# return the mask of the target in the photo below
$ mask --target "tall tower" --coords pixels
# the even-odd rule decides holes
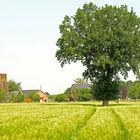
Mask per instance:
[[[8,87],[7,78],[7,74],[0,74],[0,89],[1,89],[7,93],[8,91]]]

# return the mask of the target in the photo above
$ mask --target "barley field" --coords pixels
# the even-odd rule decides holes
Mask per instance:
[[[140,102],[122,102],[118,104],[114,102],[111,102],[111,105],[107,107],[100,106],[101,103],[93,102],[89,102],[87,103],[69,103],[57,104],[59,103],[53,104],[54,103],[46,104],[27,104],[23,103],[19,104],[14,103],[8,104],[0,104],[0,140],[140,140]]]

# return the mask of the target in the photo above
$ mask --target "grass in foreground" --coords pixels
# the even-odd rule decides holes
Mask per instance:
[[[81,103],[65,104],[67,103],[61,104],[0,104],[0,140],[28,140],[32,139],[39,140],[37,139],[52,140],[94,140],[92,139],[99,140],[136,140],[140,138],[140,103],[123,103],[117,104],[113,102],[112,101],[112,105],[108,107],[102,107],[97,104],[99,103]]]

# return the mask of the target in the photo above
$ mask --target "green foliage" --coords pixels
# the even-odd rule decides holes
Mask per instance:
[[[10,95],[10,102],[16,102],[17,101],[16,96],[17,95],[13,92],[11,92]]]
[[[20,91],[16,92],[16,90],[14,93],[14,91],[10,93],[10,102],[14,102],[12,103],[19,102],[24,102],[24,94]]]
[[[140,83],[134,83],[133,85],[129,87],[128,92],[128,97],[134,99],[140,99]]]
[[[6,94],[1,88],[0,90],[0,102],[4,102],[5,100]]]
[[[94,86],[92,87],[94,92],[93,93],[94,98],[98,100],[107,100],[118,99],[119,89],[119,85],[118,83],[113,81],[114,82],[110,81],[105,81],[101,80],[103,81],[94,82]]]
[[[34,102],[39,102],[40,100],[40,96],[35,92],[31,92],[29,95],[29,96],[32,100]]]
[[[68,88],[65,92],[65,93],[67,96],[70,102],[71,101],[78,101],[80,93],[80,92],[79,88]]]
[[[93,99],[93,95],[91,93],[87,93],[85,92],[79,95],[79,101],[89,101]]]
[[[126,87],[128,88],[133,85],[133,83],[130,79],[129,81],[126,81]]]
[[[64,20],[60,26],[60,30],[61,36],[57,41],[57,45],[59,48],[56,53],[56,56],[62,67],[63,66],[72,62],[81,61],[82,65],[88,67],[83,74],[85,78],[90,79],[97,86],[95,90],[97,93],[93,94],[97,97],[95,98],[102,100],[107,99],[113,99],[117,97],[117,87],[120,88],[115,82],[118,77],[119,72],[124,78],[128,78],[128,73],[131,69],[135,75],[139,76],[140,74],[139,68],[140,58],[140,19],[133,10],[128,11],[127,6],[122,5],[121,7],[105,5],[104,7],[98,7],[92,3],[86,4],[82,7],[84,8],[79,8],[74,16],[68,17],[70,16],[65,16]]]
[[[120,79],[119,83],[119,87],[120,89],[126,87],[127,83],[126,85],[125,81],[121,81]]]
[[[17,82],[13,80],[9,80],[8,84],[8,88],[9,92],[16,91],[22,90],[21,89],[21,83],[17,83]]]
[[[56,95],[49,95],[48,98],[54,100]]]
[[[88,101],[93,99],[93,95],[92,94],[91,89],[85,88],[76,88],[70,87],[72,88],[68,88],[65,92],[65,93],[67,96],[70,102],[71,101]]]
[[[87,84],[89,83],[82,78],[78,78],[73,81],[77,84]]]
[[[67,101],[67,98],[65,94],[59,94],[55,95],[55,96],[54,100],[58,102],[62,102]]]
[[[23,93],[19,91],[17,96],[16,97],[16,102],[24,102],[24,94]]]

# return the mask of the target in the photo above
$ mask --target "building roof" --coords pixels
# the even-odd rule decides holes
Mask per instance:
[[[38,92],[40,91],[46,95],[48,95],[46,93],[41,90],[40,90],[34,89],[36,90],[21,90],[25,97],[29,97],[29,94],[33,92],[37,93]]]
[[[50,95],[48,92],[44,92],[46,95]]]
[[[16,97],[18,95],[19,91],[10,91],[12,92],[8,92],[6,95],[6,97],[10,98],[11,94],[14,94]]]
[[[75,88],[91,88],[92,84],[73,84],[72,87]]]

